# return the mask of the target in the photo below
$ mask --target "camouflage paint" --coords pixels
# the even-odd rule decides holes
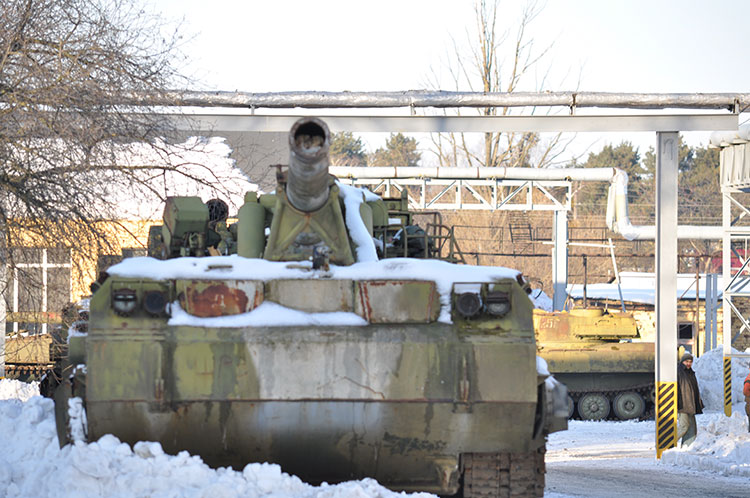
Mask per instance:
[[[415,322],[388,323],[383,312],[369,314],[377,323],[359,327],[266,327],[240,328],[168,327],[166,317],[149,317],[140,309],[127,318],[116,315],[110,306],[113,289],[127,287],[141,294],[155,285],[176,295],[179,282],[144,282],[133,279],[110,278],[91,302],[91,329],[86,340],[86,403],[90,440],[111,432],[130,444],[140,440],[159,440],[169,453],[186,449],[213,465],[232,465],[236,470],[253,461],[272,461],[309,482],[334,481],[371,476],[393,488],[456,492],[459,455],[466,452],[531,451],[544,444],[544,437],[533,433],[538,400],[535,349],[528,297],[513,279],[504,283],[514,299],[510,314],[499,319],[485,318],[473,320],[470,326],[435,323],[439,308],[433,282],[403,281],[327,281],[323,284],[362,297],[363,289],[385,289],[398,293],[402,308],[414,308],[413,316],[401,315]],[[309,295],[320,291],[320,280],[277,281],[281,290],[292,286]]]

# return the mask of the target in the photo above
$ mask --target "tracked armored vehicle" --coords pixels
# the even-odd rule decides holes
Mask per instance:
[[[584,420],[600,420],[610,418],[623,420],[647,418],[653,414],[655,349],[653,342],[637,342],[639,334],[635,320],[630,314],[600,309],[574,309],[568,312],[547,312],[535,309],[534,318],[538,354],[547,361],[551,373],[567,386],[569,394],[569,415],[578,417]]]
[[[110,276],[92,297],[88,336],[71,338],[64,382],[54,392],[60,444],[79,437],[94,441],[108,432],[131,444],[141,440],[159,441],[169,454],[184,450],[201,456],[209,465],[240,468],[251,462],[272,462],[314,484],[372,477],[389,488],[471,496],[543,496],[545,435],[567,427],[566,387],[552,379],[536,355],[531,304],[518,272],[509,269],[460,266],[435,260],[379,259],[371,236],[389,222],[381,200],[372,194],[339,184],[327,173],[329,133],[323,121],[308,117],[297,122],[290,132],[290,163],[273,195],[248,194],[235,225],[226,226],[226,211],[217,203],[204,204],[197,198],[171,198],[166,205],[163,226],[152,228],[149,252],[156,258],[133,258],[109,269]]]

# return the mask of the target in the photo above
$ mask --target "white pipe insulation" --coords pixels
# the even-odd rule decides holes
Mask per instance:
[[[342,178],[361,178],[365,179],[400,178],[471,179],[502,179],[536,181],[606,181],[610,183],[607,206],[606,220],[609,228],[629,240],[655,240],[656,226],[636,226],[631,223],[628,215],[627,196],[628,177],[624,171],[617,168],[581,168],[557,169],[543,168],[469,167],[353,167],[331,166],[328,171],[335,176]],[[705,226],[681,225],[677,228],[677,239],[719,240],[723,238],[723,228],[719,226]]]
[[[628,213],[627,196],[628,175],[622,170],[615,168],[616,172],[609,188],[606,218],[608,227],[613,231],[620,234],[628,240],[654,240],[656,235],[656,226],[636,226],[631,224]],[[723,226],[718,226],[677,225],[677,239],[719,240],[723,239]]]

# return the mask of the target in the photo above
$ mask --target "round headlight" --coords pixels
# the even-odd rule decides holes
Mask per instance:
[[[475,316],[481,308],[481,299],[477,293],[469,292],[460,293],[456,298],[456,309],[461,315],[467,318]]]
[[[135,290],[125,288],[113,291],[112,300],[112,305],[115,312],[120,315],[127,316],[131,314],[135,309],[137,305],[137,294]]]
[[[167,302],[167,298],[164,292],[155,290],[145,292],[143,306],[147,313],[156,316],[163,315],[165,311]]]
[[[507,292],[494,291],[486,294],[485,303],[487,312],[496,316],[501,317],[507,314],[511,308],[510,297]]]

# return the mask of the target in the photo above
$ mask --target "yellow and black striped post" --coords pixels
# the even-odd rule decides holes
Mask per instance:
[[[732,413],[732,399],[731,364],[731,357],[727,357],[723,357],[724,387],[724,412],[726,416],[731,417]]]
[[[676,434],[677,432],[677,382],[659,382],[657,386],[656,421],[656,444],[657,458],[661,458],[663,451],[675,447],[677,442]]]
[[[677,294],[677,199],[678,151],[679,136],[677,132],[657,132],[656,169],[656,259],[655,263],[656,289],[655,297],[656,331],[655,385],[656,389],[656,457],[660,458],[665,450],[675,447],[677,442],[677,367],[678,363],[677,318],[676,298]]]

